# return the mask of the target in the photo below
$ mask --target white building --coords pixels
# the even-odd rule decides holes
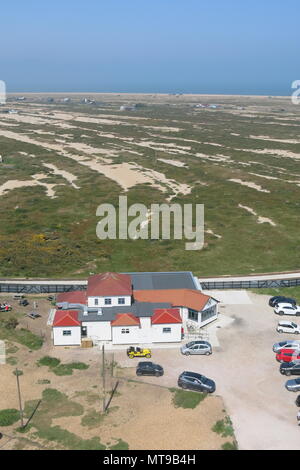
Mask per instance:
[[[217,307],[218,302],[213,298],[203,294],[199,289],[199,282],[188,272],[171,273],[133,273],[129,274],[105,273],[92,276],[88,279],[87,291],[76,291],[64,293],[58,296],[57,310],[53,322],[53,345],[81,345],[82,338],[90,338],[94,344],[108,343],[115,344],[142,344],[172,342],[180,342],[188,321],[200,327],[216,319],[218,314]]]

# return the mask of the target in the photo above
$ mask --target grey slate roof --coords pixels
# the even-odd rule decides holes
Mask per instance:
[[[82,322],[99,321],[111,321],[115,319],[116,314],[121,313],[131,313],[138,317],[147,317],[152,316],[155,309],[162,308],[170,308],[173,306],[169,303],[161,303],[139,302],[135,302],[130,306],[103,307],[102,308],[102,315],[92,312],[87,315],[83,315],[83,312],[79,310],[78,313],[78,320]]]
[[[153,290],[180,289],[197,289],[193,276],[191,272],[140,272],[138,273],[124,273],[130,275],[132,280],[133,288],[135,290]]]

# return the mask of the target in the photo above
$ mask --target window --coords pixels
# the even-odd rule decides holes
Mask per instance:
[[[95,298],[94,301],[94,305],[97,306],[98,304],[98,298]]]
[[[71,330],[63,330],[63,336],[71,336]]]
[[[198,322],[198,312],[190,309],[188,311],[188,319]]]
[[[130,332],[129,329],[130,328],[122,328],[121,333],[124,334],[128,334]]]
[[[216,315],[216,305],[213,306],[201,312],[201,322],[203,322],[212,317]]]
[[[172,328],[167,327],[163,328],[163,333],[171,333],[171,329]]]
[[[120,305],[124,305],[125,303],[125,298],[118,298],[118,304]]]
[[[111,305],[111,298],[105,298],[105,305]]]

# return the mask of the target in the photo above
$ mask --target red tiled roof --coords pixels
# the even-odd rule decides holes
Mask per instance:
[[[53,324],[54,327],[76,326],[80,326],[82,324],[81,323],[78,319],[78,312],[74,310],[57,310],[54,317]]]
[[[86,291],[71,291],[69,292],[65,292],[57,295],[57,303],[64,302],[86,304],[87,300]]]
[[[210,298],[210,297],[196,290],[188,289],[171,289],[167,290],[140,290],[134,291],[134,299],[143,302],[168,302],[172,304],[172,306],[185,307],[192,309],[196,311],[201,311],[204,307]]]
[[[93,276],[89,277],[88,281],[87,296],[105,296],[132,295],[132,290],[131,279],[130,275],[108,272],[107,273],[97,274]]]
[[[140,325],[140,322],[138,318],[131,313],[124,313],[120,314],[117,314],[115,318],[111,323],[112,326],[131,326]]]
[[[178,323],[182,323],[182,320],[179,311],[179,309],[173,308],[166,309],[168,308],[164,309],[155,309],[154,314],[151,320],[152,324],[167,324]]]

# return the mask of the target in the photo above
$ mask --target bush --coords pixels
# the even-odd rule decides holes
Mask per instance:
[[[51,368],[56,367],[60,364],[60,360],[56,358],[48,356],[44,356],[43,358],[39,359],[40,360],[36,363],[40,366],[47,366]]]
[[[232,425],[232,423],[228,415],[224,419],[217,421],[213,427],[212,426],[212,430],[223,437],[233,436],[234,435],[234,431]]]
[[[6,409],[0,411],[0,426],[9,426],[13,424],[19,420],[20,418],[20,412],[16,409]]]

